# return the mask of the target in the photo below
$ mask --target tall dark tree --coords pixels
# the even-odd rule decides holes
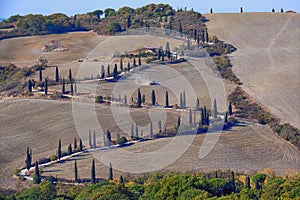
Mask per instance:
[[[236,192],[236,188],[235,179],[235,175],[233,171],[231,171],[231,184],[233,192]]]
[[[114,80],[117,80],[118,76],[117,65],[116,63],[115,65],[113,73],[113,76]]]
[[[243,7],[240,7],[240,13],[243,13]]]
[[[228,110],[228,114],[231,115],[233,114],[232,109],[232,102],[229,102]]]
[[[142,97],[142,103],[145,104],[145,99],[146,101],[145,97],[146,99],[145,94],[143,94]]]
[[[153,89],[151,95],[152,105],[155,105],[156,103],[156,97],[155,92]]]
[[[33,179],[33,183],[38,184],[41,182],[41,179],[39,171],[38,163],[36,160],[35,165],[35,171]]]
[[[68,79],[69,77],[69,83],[72,84],[72,74],[71,67],[69,70],[69,74]]]
[[[62,82],[62,94],[66,93],[65,92],[65,79],[63,77]]]
[[[134,67],[136,67],[136,59],[134,55],[133,66]]]
[[[180,20],[179,28],[179,32],[181,36],[182,39],[183,34],[182,25]]]
[[[177,123],[177,127],[179,128],[181,124],[181,118],[182,117],[178,116]]]
[[[248,175],[246,178],[246,182],[245,186],[247,189],[251,189],[250,178]]]
[[[101,79],[104,79],[105,77],[105,72],[104,65],[102,65],[101,68]]]
[[[213,9],[211,7],[210,11],[211,15],[213,13]]]
[[[162,124],[160,119],[158,122],[158,128],[160,134],[162,131]]]
[[[94,129],[93,138],[93,147],[96,148],[96,133]]]
[[[93,158],[92,162],[91,173],[91,182],[92,184],[96,183],[96,177],[95,166],[95,162]]]
[[[285,12],[284,11],[282,7],[281,9],[281,13]]]
[[[43,78],[42,71],[42,67],[39,67],[39,81],[42,82]]]
[[[140,67],[142,64],[141,60],[141,56],[139,54],[138,59],[138,63]]]
[[[123,62],[121,57],[120,62],[120,70],[123,71]]]
[[[196,102],[195,110],[199,110],[200,108],[200,101],[197,97]]]
[[[164,62],[165,55],[163,51],[162,50],[161,56],[161,60]]]
[[[214,105],[213,116],[215,118],[217,118],[218,111],[217,110],[217,103],[215,98],[214,101],[213,107]]]
[[[91,150],[93,148],[92,141],[92,137],[91,139],[92,135],[91,137],[91,131],[89,129],[89,146]]]
[[[152,138],[153,136],[153,125],[151,120],[150,122],[150,126],[149,137]]]
[[[192,125],[192,112],[190,108],[189,110],[189,127],[193,126]]]
[[[110,162],[109,173],[108,180],[113,180],[113,170],[112,165]]]
[[[130,69],[130,63],[128,63],[127,66],[127,70],[129,73]]]
[[[107,146],[110,147],[111,145],[111,134],[109,130],[107,130],[106,139],[107,137]]]
[[[49,79],[45,78],[44,85],[44,91],[47,96],[48,93],[48,80]]]
[[[224,118],[224,122],[225,124],[228,123],[228,112],[226,112]]]
[[[140,88],[138,88],[138,93],[137,102],[137,106],[140,107],[141,107],[142,102],[142,98],[140,90]]]
[[[201,32],[201,41],[204,42],[205,42],[205,31],[203,29]]]
[[[109,78],[110,74],[110,65],[108,63],[107,71],[107,75]]]
[[[29,147],[27,147],[27,151],[25,163],[26,163],[26,169],[29,170],[31,166],[32,158],[31,152]]]
[[[78,172],[77,163],[75,159],[74,167],[74,171],[75,181],[78,182],[79,182],[78,176]]]
[[[73,146],[75,150],[76,150],[78,146],[77,145],[77,139],[78,138],[74,137],[74,142]]]
[[[208,127],[210,123],[209,116],[210,116],[209,113],[207,113],[206,118],[206,124]]]
[[[165,103],[166,107],[169,107],[169,102],[168,91],[166,91],[165,98]]]
[[[71,92],[70,90],[72,97],[74,95],[74,91],[73,84],[70,84],[70,88]]]
[[[124,184],[124,180],[122,175],[121,174],[119,180],[120,184]]]
[[[273,7],[272,12],[275,12],[275,9]]]
[[[138,125],[136,123],[135,136],[136,140],[140,139],[139,138],[139,134]]]
[[[190,50],[191,49],[191,45],[190,42],[191,44],[190,40],[190,36],[188,35],[187,45],[187,49]]]
[[[62,155],[61,143],[61,139],[59,139],[58,149],[57,152],[57,156],[59,160],[61,159]]]
[[[193,32],[193,38],[195,42],[197,39],[197,31],[194,27]]]
[[[72,146],[73,145],[69,144],[68,149],[68,155],[71,155],[73,153],[72,150]]]
[[[131,15],[129,15],[127,19],[127,28],[128,30],[131,26]]]
[[[205,42],[208,43],[209,41],[209,37],[207,28],[205,28]]]
[[[79,151],[83,151],[83,146],[82,139],[80,137],[79,146]]]
[[[29,79],[27,84],[28,92],[32,92],[32,81]]]
[[[55,82],[58,83],[59,81],[59,71],[57,65],[55,68]]]
[[[131,128],[131,138],[133,141],[134,137],[134,125],[132,123]]]

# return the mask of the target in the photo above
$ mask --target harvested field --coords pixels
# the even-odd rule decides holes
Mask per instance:
[[[243,89],[269,109],[283,121],[290,123],[300,129],[300,117],[299,113],[300,101],[300,56],[300,42],[299,38],[300,30],[300,14],[284,13],[243,13],[241,14],[208,14],[204,16],[208,19],[208,30],[211,35],[216,35],[220,39],[230,43],[237,47],[237,51],[230,55],[233,66],[233,72],[240,78],[243,83]]]

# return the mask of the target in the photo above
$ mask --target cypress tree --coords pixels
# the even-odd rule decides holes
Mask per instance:
[[[186,108],[186,95],[184,90],[183,93],[183,108]]]
[[[93,143],[93,147],[96,148],[96,134],[94,129],[94,135],[93,136],[94,138]]]
[[[60,160],[62,156],[61,145],[61,140],[59,139],[58,149],[57,152],[57,156],[59,160]]]
[[[168,41],[166,44],[166,53],[170,52],[170,46]]]
[[[213,103],[214,108],[214,110],[213,114],[214,112],[213,117],[216,118],[217,118],[218,111],[217,110],[217,103],[215,98],[214,100],[214,105]]]
[[[131,15],[129,15],[127,19],[127,29],[129,29],[131,25]]]
[[[153,138],[153,125],[151,120],[150,122],[150,126],[149,137],[152,138]]]
[[[122,175],[120,175],[120,180],[119,178],[120,182],[119,180],[120,184],[124,184],[124,180]]]
[[[38,184],[41,182],[41,179],[39,171],[38,163],[36,160],[35,167],[35,171],[33,179],[33,183]]]
[[[105,77],[105,72],[104,65],[102,65],[101,68],[101,79],[104,79]]]
[[[78,138],[74,137],[74,144],[73,145],[74,149],[77,149],[77,139]]]
[[[210,122],[209,117],[209,113],[207,113],[206,120],[206,125],[209,126]]]
[[[110,74],[110,65],[108,63],[107,71],[107,75],[109,78]]]
[[[74,94],[73,84],[70,84],[71,95],[73,96]]]
[[[165,95],[167,96],[165,96],[166,100],[165,99],[166,104],[165,102],[166,106],[164,107],[169,107],[169,100],[168,96],[168,92],[167,90]]]
[[[180,95],[180,108],[183,109],[184,108],[183,103],[183,97],[181,92]]]
[[[240,7],[240,13],[243,13],[243,7]]]
[[[182,39],[183,34],[181,21],[180,20],[179,31]]]
[[[181,124],[181,120],[180,116],[178,116],[177,123],[177,127],[179,128]]]
[[[128,63],[127,66],[127,70],[129,73],[130,69],[130,63]]]
[[[161,120],[159,120],[158,123],[158,128],[160,134],[162,131],[162,127]]]
[[[107,139],[107,146],[110,147],[111,145],[111,134],[109,130],[107,130],[107,137],[106,135]]]
[[[195,42],[197,39],[197,31],[194,27],[193,32],[193,38]]]
[[[134,138],[134,129],[133,131],[134,127],[133,128],[134,125],[132,123],[131,130],[131,137],[132,141]]]
[[[135,134],[136,140],[139,139],[139,135],[138,126],[136,123]]]
[[[112,165],[110,162],[109,173],[108,180],[113,180],[113,170]]]
[[[69,83],[72,84],[72,72],[70,67],[69,72]]]
[[[62,84],[62,94],[66,93],[65,92],[65,79],[63,77]]]
[[[231,183],[233,192],[236,192],[235,177],[235,175],[233,171],[231,171]]]
[[[75,82],[77,82],[75,78],[74,83],[74,90],[73,94],[76,95],[77,91],[77,83]]]
[[[143,94],[142,97],[142,103],[145,104],[145,99],[146,101],[145,97],[145,94]]]
[[[28,92],[32,92],[32,81],[29,79],[27,84]]]
[[[78,182],[79,182],[78,177],[78,171],[76,159],[74,165],[74,169],[75,181]]]
[[[117,68],[117,64],[115,64],[114,71],[113,72],[113,76],[114,80],[117,80],[118,74]]]
[[[273,7],[272,12],[275,12],[275,9]]]
[[[158,53],[158,60],[162,59],[161,58],[161,53],[162,55],[161,50],[162,52],[161,48],[159,48]]]
[[[42,74],[42,67],[39,67],[39,80],[41,83],[43,78],[41,77],[43,77]]]
[[[91,173],[91,182],[92,184],[96,183],[96,177],[95,166],[95,162],[93,158],[92,162]]]
[[[205,38],[207,44],[209,41],[208,31],[206,27],[205,30]]]
[[[232,109],[232,102],[229,102],[228,110],[228,114],[231,115],[233,114]]]
[[[250,181],[250,177],[248,175],[246,178],[246,184],[245,185],[247,189],[251,189]]]
[[[281,13],[285,12],[284,11],[282,7],[281,9]]]
[[[155,105],[156,103],[156,97],[155,92],[153,89],[151,95],[152,105]]]
[[[91,150],[93,148],[91,135],[91,131],[89,129],[89,146]]]
[[[55,82],[58,83],[59,81],[59,71],[57,65],[55,68]]]
[[[44,92],[47,96],[48,92],[48,82],[47,78],[45,78],[44,85]]]
[[[124,98],[124,103],[126,106],[128,102],[127,101],[127,95],[125,93]]]
[[[190,108],[189,111],[189,127],[192,127],[192,112]]]
[[[120,70],[123,71],[123,63],[122,58],[121,56],[120,63]]]
[[[72,146],[73,145],[69,144],[68,149],[68,155],[71,155],[73,153],[72,150]]]
[[[79,146],[79,151],[83,151],[83,147],[82,140],[80,137]]]
[[[141,95],[140,88],[138,88],[138,94],[137,101],[137,105],[140,109],[142,103],[142,99]]]
[[[31,151],[30,153],[30,149],[31,148],[27,147],[27,151],[25,163],[26,163],[26,169],[29,170],[31,166],[32,158]]]
[[[136,67],[136,59],[134,55],[133,66],[134,67]]]
[[[164,59],[165,55],[163,51],[162,51],[161,55],[162,53],[161,57],[162,55],[162,62],[164,62]]]
[[[198,98],[197,97],[196,102],[195,110],[199,110],[200,108],[200,102]]]
[[[138,63],[140,67],[141,65],[141,56],[139,54],[138,59]]]
[[[224,123],[228,123],[228,112],[226,112],[224,118]]]
[[[201,32],[201,41],[204,42],[205,42],[205,33],[203,29]]]
[[[213,9],[211,7],[210,11],[211,15],[213,13]]]
[[[102,137],[103,135],[103,145],[106,146],[107,145],[106,136],[106,135],[103,131]]]

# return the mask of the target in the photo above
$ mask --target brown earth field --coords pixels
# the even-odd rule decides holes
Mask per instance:
[[[233,66],[233,72],[240,78],[243,83],[242,88],[248,93],[269,109],[284,122],[288,122],[294,126],[300,128],[300,57],[300,14],[282,13],[240,13],[236,14],[208,14],[204,16],[209,20],[207,24],[210,35],[215,35],[220,39],[232,44],[238,49],[230,55]]]
[[[92,154],[96,160],[97,177],[107,178],[109,161],[113,165],[116,176],[135,170],[141,173],[146,172],[147,167],[157,170],[163,169],[169,171],[210,171],[216,169],[229,169],[252,174],[266,168],[270,168],[280,175],[296,173],[300,171],[300,153],[288,143],[279,138],[266,126],[250,123],[242,123],[220,134],[190,135],[158,139],[138,143],[122,149],[121,154],[118,149],[104,150],[70,159],[78,159],[80,178],[89,178]],[[56,153],[58,140],[62,140],[63,149],[67,151],[67,144],[72,144],[75,136],[82,138],[85,146],[88,147],[88,130],[97,134],[97,146],[103,146],[103,138],[101,134],[108,129],[112,132],[112,138],[130,133],[132,124],[137,124],[144,135],[148,134],[150,118],[153,123],[154,132],[158,130],[156,118],[161,117],[168,128],[172,128],[177,121],[178,115],[184,116],[183,121],[187,120],[188,110],[184,111],[169,109],[164,109],[160,106],[138,109],[129,109],[123,106],[109,106],[77,101],[60,101],[37,99],[15,99],[0,101],[0,162],[1,188],[13,187],[16,181],[11,177],[15,169],[25,165],[26,147],[30,146],[33,151],[33,161]],[[299,127],[299,79],[296,79],[299,74],[299,58],[295,56],[299,49],[297,36],[299,32],[298,14],[244,13],[242,14],[219,14],[207,15],[209,32],[236,46],[238,50],[231,55],[234,71],[244,84],[243,88],[283,120]],[[90,31],[73,33],[8,39],[0,41],[0,64],[13,63],[20,67],[32,66],[37,63],[37,57],[42,55],[49,61],[49,65],[58,65],[62,76],[67,76],[70,67],[77,78],[99,74],[100,65],[111,63],[113,54],[128,52],[141,47],[164,46],[168,40],[172,49],[181,45],[182,41],[163,37],[151,36],[120,36],[116,37],[98,36]],[[128,101],[131,95],[136,96],[134,86],[126,84],[133,82],[141,88],[142,93],[146,95],[146,103],[150,103],[150,94],[152,89],[156,90],[158,103],[164,105],[166,88],[169,92],[170,104],[178,103],[180,93],[185,91],[187,95],[187,105],[194,108],[196,97],[200,99],[202,105],[206,105],[211,108],[212,99],[217,98],[220,112],[226,111],[226,97],[232,90],[235,85],[223,80],[206,66],[211,61],[207,58],[188,58],[188,63],[170,66],[162,65],[153,66],[143,69],[138,68],[128,74],[118,83],[78,82],[78,98],[87,98],[91,101],[97,95],[109,95],[113,93],[115,97],[127,95]],[[44,168],[44,175],[51,175],[63,178],[73,178],[73,162],[68,161]],[[59,40],[70,50],[66,52],[42,52],[41,47],[52,40]],[[262,28],[263,37],[257,41],[253,36],[257,26]],[[54,68],[47,68],[43,74],[53,80]],[[149,86],[148,82],[155,80],[159,85]],[[290,38],[287,43],[282,43],[282,38],[286,34],[285,38]],[[276,35],[275,39],[270,41],[270,34]],[[273,62],[271,71],[268,57]],[[157,157],[151,155],[157,152],[162,154]],[[172,147],[174,151],[169,152],[167,147]],[[37,79],[38,73],[31,77]],[[83,58],[83,62],[77,61]]]

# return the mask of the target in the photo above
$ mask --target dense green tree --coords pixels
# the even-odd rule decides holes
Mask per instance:
[[[232,109],[232,102],[229,102],[228,110],[228,114],[231,115],[233,114]]]
[[[130,63],[128,63],[127,66],[127,70],[129,73],[130,69]]]
[[[127,20],[127,28],[128,30],[131,26],[131,22],[132,24],[131,19],[131,15],[128,15]]]
[[[108,17],[113,16],[117,13],[116,12],[115,10],[111,8],[108,8],[104,10],[105,17]]]
[[[152,105],[155,105],[156,103],[156,97],[155,92],[153,89],[151,95]]]
[[[99,17],[99,20],[104,13],[102,10],[95,10],[95,11],[87,13],[88,14],[97,16],[98,19]]]
[[[96,183],[96,177],[95,166],[95,162],[93,158],[92,162],[91,173],[91,182],[92,184]]]
[[[114,34],[115,33],[123,31],[122,30],[122,29],[121,25],[117,22],[112,22],[109,26],[108,30],[110,34]]]
[[[247,189],[251,189],[250,178],[248,175],[246,178],[246,184],[245,185]]]
[[[243,13],[243,7],[240,7],[240,13]]]
[[[27,147],[26,160],[25,161],[26,165],[26,169],[29,170],[31,166],[32,158],[31,151],[29,147]]]
[[[16,197],[18,197],[17,199],[21,199],[28,200],[35,200],[40,199],[41,194],[40,187],[31,187],[25,190],[19,195]],[[11,200],[13,200],[17,198],[14,197],[12,198],[8,198],[7,199]],[[6,198],[3,199],[7,200],[6,199]]]
[[[110,65],[108,63],[107,72],[107,73],[108,78],[111,74],[110,73]]]
[[[120,63],[120,70],[123,71],[123,63],[122,58],[121,56]]]
[[[32,81],[29,79],[27,83],[28,92],[32,92]]]
[[[124,180],[122,175],[121,174],[119,180],[120,184],[124,184]]]
[[[165,104],[166,106],[164,107],[169,107],[169,102],[168,91],[166,91],[165,98]]]
[[[231,185],[233,192],[236,192],[236,188],[235,179],[235,174],[232,170],[231,172]]]
[[[62,156],[61,142],[60,138],[59,140],[57,154],[57,158],[60,160]]]
[[[80,137],[79,146],[79,151],[83,151],[83,146],[82,139]]]
[[[142,104],[142,98],[140,90],[140,88],[138,88],[138,92],[137,101],[137,106],[140,108]]]
[[[43,181],[40,185],[40,187],[41,195],[39,199],[42,200],[46,200],[55,199],[56,195],[56,190],[55,186],[51,181],[47,180]]]
[[[78,175],[78,169],[76,160],[75,159],[74,168],[74,173],[75,181],[78,182],[79,182]]]
[[[213,9],[211,7],[210,11],[211,15],[213,13]]]
[[[255,183],[256,187],[256,189],[261,190],[262,190],[264,182],[265,182],[266,176],[265,174],[256,174],[251,177],[251,178],[254,183]]]
[[[136,67],[136,59],[134,55],[133,66],[134,67]]]
[[[71,155],[73,153],[72,150],[72,146],[73,145],[69,144],[68,149],[68,155]]]
[[[225,124],[228,123],[228,112],[225,112],[224,121]]]
[[[142,64],[141,60],[141,56],[139,54],[138,59],[138,65],[141,66]]]
[[[113,170],[112,165],[110,162],[109,173],[108,180],[113,180]]]

